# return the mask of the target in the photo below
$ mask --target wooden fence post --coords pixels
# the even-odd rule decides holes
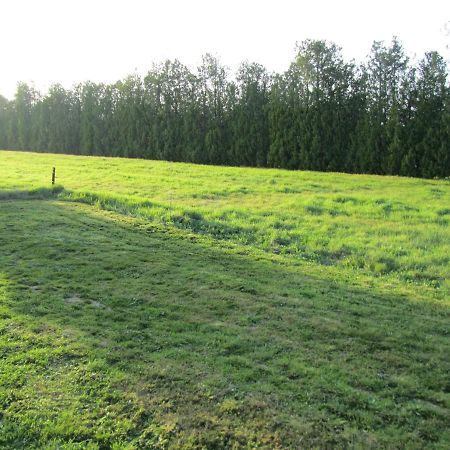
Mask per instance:
[[[57,168],[53,167],[52,174],[52,185],[56,184],[55,183],[56,175],[56,169]]]

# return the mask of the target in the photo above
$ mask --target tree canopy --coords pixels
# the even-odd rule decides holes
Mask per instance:
[[[154,65],[144,78],[134,74],[113,84],[82,83],[68,90],[55,83],[44,96],[25,83],[19,83],[13,101],[0,96],[0,148],[94,155],[137,157],[201,163],[382,174],[428,177],[450,177],[450,88],[447,80],[448,70],[445,60],[436,52],[429,52],[415,65],[411,64],[400,42],[395,37],[390,44],[375,41],[365,64],[344,61],[339,47],[333,43],[319,40],[307,40],[297,44],[296,57],[286,72],[272,75],[260,64],[246,61],[241,64],[235,77],[231,77],[229,71],[217,57],[207,54],[195,72],[177,60]]]

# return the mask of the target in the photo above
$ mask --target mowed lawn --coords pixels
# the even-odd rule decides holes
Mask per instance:
[[[450,183],[446,181],[199,166],[163,162],[8,152],[0,152],[0,448],[127,448],[449,448],[450,442],[449,241]],[[56,166],[59,188],[50,190],[51,167]]]

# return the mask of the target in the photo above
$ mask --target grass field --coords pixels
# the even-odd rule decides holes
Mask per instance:
[[[0,447],[65,449],[222,448],[444,448],[450,447],[450,341],[450,181],[199,166],[162,162],[25,153],[0,151]],[[50,187],[52,166],[57,170],[57,187]]]

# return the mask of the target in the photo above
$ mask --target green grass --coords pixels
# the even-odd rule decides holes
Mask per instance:
[[[38,195],[42,187],[49,187],[52,166],[56,166],[58,183],[66,189],[59,197],[84,202],[146,219],[152,222],[173,225],[180,228],[245,245],[271,253],[278,253],[324,265],[336,265],[372,275],[389,277],[405,283],[441,287],[450,292],[448,277],[450,258],[450,182],[391,177],[215,167],[152,161],[6,152],[0,152],[2,197],[6,197],[34,189]]]
[[[149,161],[7,152],[0,152],[0,448],[127,448],[447,448],[450,444],[449,324],[450,184],[446,181],[269,170],[210,167]],[[59,188],[50,188],[51,167],[56,166]]]

